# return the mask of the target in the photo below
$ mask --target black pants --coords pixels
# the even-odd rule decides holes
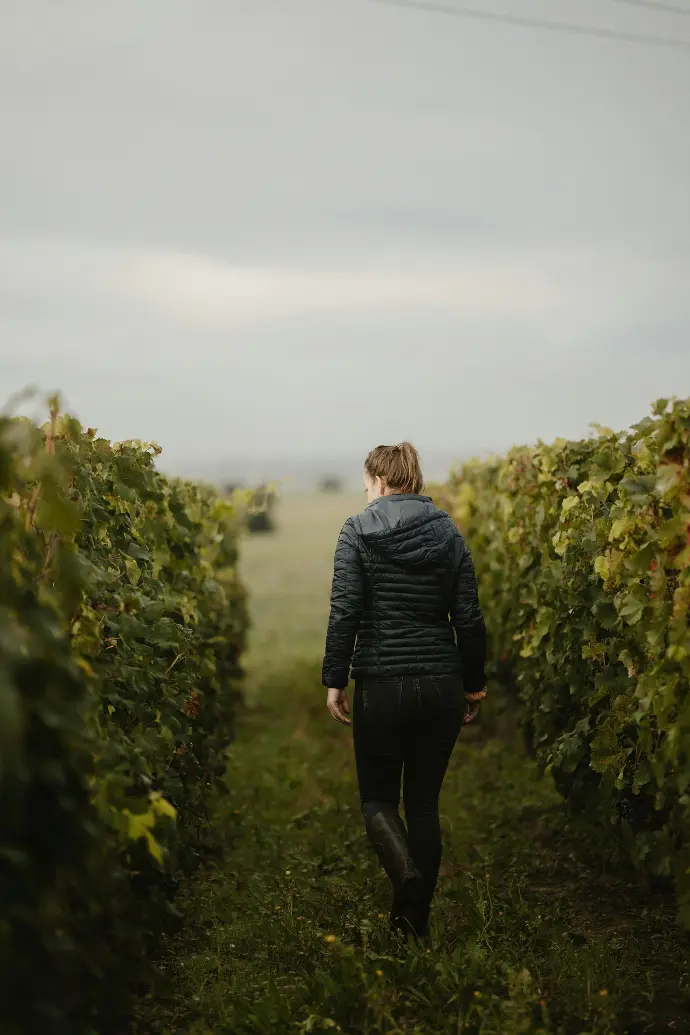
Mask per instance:
[[[369,818],[385,807],[399,808],[401,777],[410,853],[422,873],[430,901],[437,882],[442,846],[438,807],[440,791],[450,758],[461,727],[466,706],[461,678],[453,676],[404,676],[380,680],[358,680],[355,685],[353,708],[353,735],[362,813]]]

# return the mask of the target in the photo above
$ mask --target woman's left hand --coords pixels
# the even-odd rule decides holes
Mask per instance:
[[[327,706],[330,713],[335,720],[343,724],[350,724],[350,720],[347,716],[349,715],[350,709],[346,691],[342,689],[328,688]]]

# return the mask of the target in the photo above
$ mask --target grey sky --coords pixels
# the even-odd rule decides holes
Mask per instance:
[[[376,443],[408,436],[430,455],[460,455],[542,437],[584,434],[591,420],[620,427],[639,418],[659,394],[690,394],[690,50],[676,51],[479,23],[352,0],[124,0],[116,4],[79,0],[0,0],[0,394],[4,397],[28,384],[62,389],[72,410],[110,436],[158,439],[169,468],[215,470],[226,457],[355,457]],[[474,0],[488,9],[690,39],[690,20],[601,0]]]

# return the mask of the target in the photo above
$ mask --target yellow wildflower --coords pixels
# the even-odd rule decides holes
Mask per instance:
[[[327,936],[326,934],[324,941],[329,944],[335,943],[338,940],[336,935],[332,934],[328,934]]]

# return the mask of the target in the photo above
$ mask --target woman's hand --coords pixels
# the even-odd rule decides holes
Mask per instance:
[[[463,721],[465,725],[471,722],[476,718],[479,711],[480,701],[474,702],[468,702],[469,708],[465,715]]]
[[[342,689],[329,688],[327,698],[327,707],[332,717],[337,721],[343,724],[350,724],[350,720],[347,716],[349,715],[350,709],[346,691]]]
[[[474,721],[479,711],[479,703],[487,696],[487,689],[485,686],[483,689],[476,692],[468,693],[464,694],[469,705],[469,709],[465,715],[463,720],[464,724]]]

